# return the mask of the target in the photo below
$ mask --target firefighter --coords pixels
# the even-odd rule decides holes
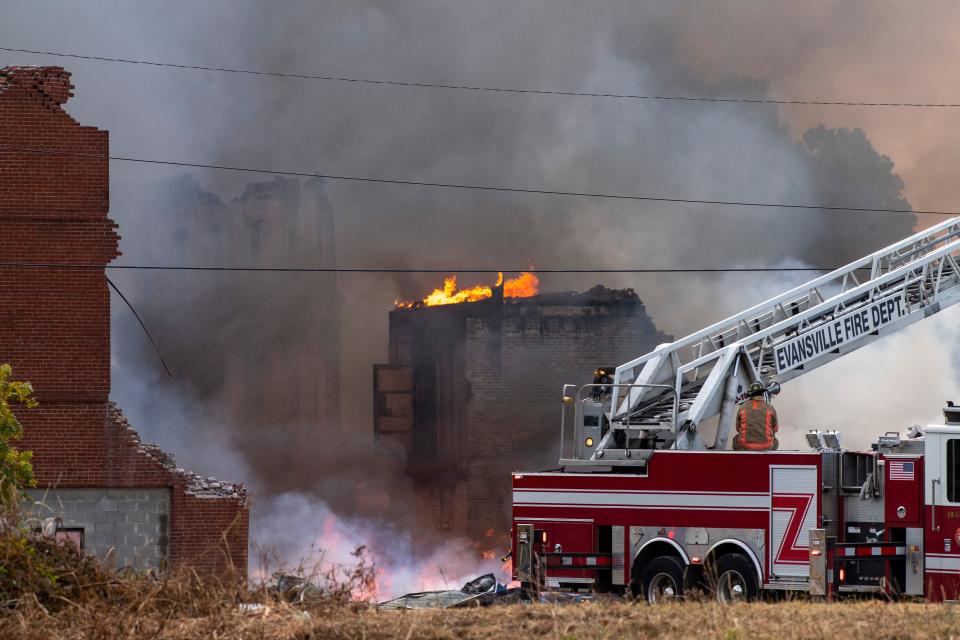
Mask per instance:
[[[736,420],[736,434],[733,439],[732,448],[739,451],[756,451],[777,450],[779,443],[775,435],[778,430],[778,420],[776,410],[765,398],[766,390],[763,384],[758,381],[752,383],[748,389],[747,399],[738,410]]]

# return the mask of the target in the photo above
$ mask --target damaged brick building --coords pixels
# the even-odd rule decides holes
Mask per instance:
[[[244,487],[201,478],[176,467],[171,456],[143,443],[110,400],[110,295],[104,267],[119,256],[117,226],[109,217],[108,132],[77,123],[62,107],[71,95],[70,74],[60,67],[7,67],[0,70],[0,250],[5,285],[0,306],[0,361],[12,364],[16,378],[32,381],[40,407],[17,412],[26,432],[21,447],[33,451],[38,488],[30,494],[44,503],[31,506],[38,517],[60,516],[62,533],[97,555],[110,554],[119,566],[158,567],[185,565],[207,574],[233,567],[246,574],[249,516]]]
[[[559,428],[562,385],[591,383],[594,368],[617,365],[673,339],[656,328],[634,290],[613,290],[600,286],[582,293],[545,293],[525,298],[504,298],[502,288],[494,288],[492,297],[478,302],[393,309],[389,317],[389,363],[374,366],[374,431],[381,441],[397,441],[406,452],[408,473],[415,482],[417,518],[446,532],[478,538],[491,529],[498,533],[509,529],[510,472],[522,469],[545,469],[556,465],[559,452]]]

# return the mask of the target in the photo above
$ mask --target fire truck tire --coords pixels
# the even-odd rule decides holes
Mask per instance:
[[[649,604],[660,604],[681,598],[683,594],[684,574],[684,566],[679,559],[669,556],[661,556],[651,560],[641,569],[639,577],[640,592]]]
[[[737,602],[753,601],[758,597],[759,589],[755,570],[750,560],[738,552],[720,556],[716,561],[715,566],[716,581],[713,588],[717,601],[723,604],[733,604]]]

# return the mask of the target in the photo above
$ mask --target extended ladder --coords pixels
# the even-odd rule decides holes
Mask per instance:
[[[721,415],[714,447],[725,448],[738,397],[753,380],[786,382],[960,301],[960,218],[952,218],[834,271],[675,342],[662,345],[650,353],[616,368],[609,419],[612,433],[618,430],[672,431],[662,442],[678,448],[706,448],[697,433],[697,425],[714,416]],[[680,398],[679,415],[673,416],[673,394],[660,389],[634,385],[669,385]]]

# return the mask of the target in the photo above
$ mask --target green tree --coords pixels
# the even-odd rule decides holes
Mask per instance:
[[[9,444],[22,438],[23,430],[11,407],[13,403],[29,408],[35,407],[38,403],[32,396],[33,390],[30,383],[9,380],[13,370],[9,364],[2,364],[0,368],[0,511],[16,509],[24,489],[36,485],[31,462],[32,451],[20,451]]]

